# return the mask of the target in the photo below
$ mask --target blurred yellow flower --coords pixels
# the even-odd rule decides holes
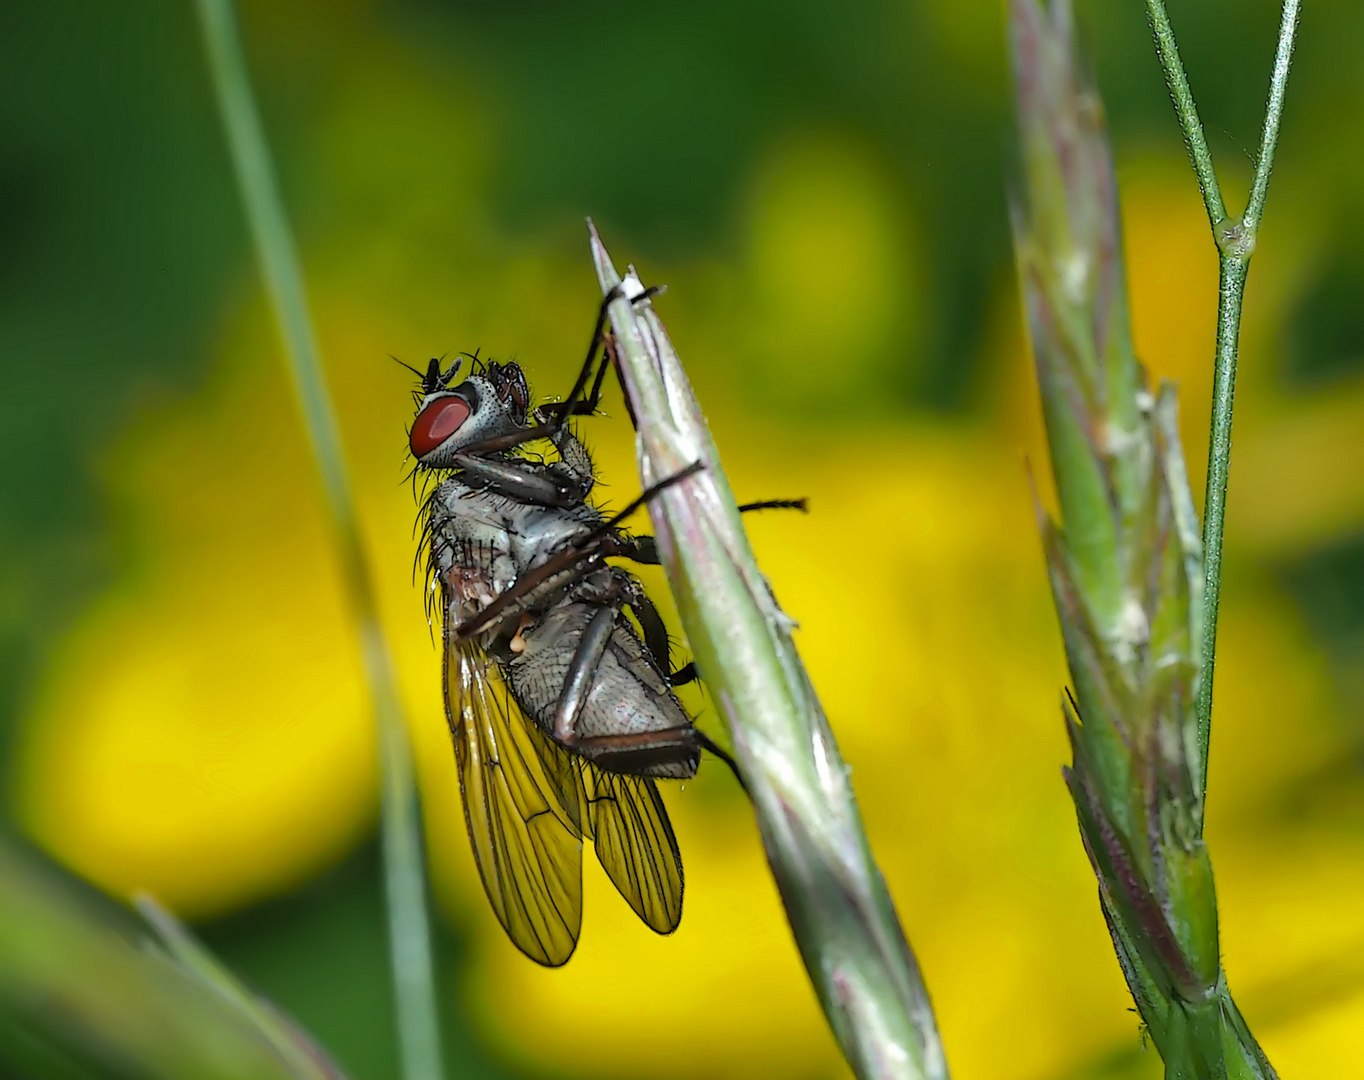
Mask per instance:
[[[241,361],[192,401],[178,403],[111,453],[104,466],[115,504],[133,539],[125,577],[93,608],[56,660],[21,756],[21,814],[38,839],[64,860],[116,894],[147,888],[181,912],[198,915],[232,908],[301,881],[351,847],[371,824],[375,787],[372,731],[364,706],[357,652],[317,503],[315,484],[278,364],[238,353]]]

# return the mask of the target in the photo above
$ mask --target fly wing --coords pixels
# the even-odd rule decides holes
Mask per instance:
[[[650,928],[664,935],[675,930],[681,919],[684,880],[680,853],[665,807],[652,778],[611,773],[587,764],[583,771],[596,853],[603,868],[631,907]]]
[[[464,642],[446,650],[446,703],[460,777],[467,828],[484,888],[498,919],[514,943],[531,959],[548,966],[560,966],[572,955],[579,935],[582,909],[582,840],[585,799],[581,772],[570,756],[523,716],[494,665],[476,645]]]

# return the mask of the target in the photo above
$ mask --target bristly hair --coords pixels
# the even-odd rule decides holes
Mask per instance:
[[[428,390],[427,383],[428,373],[415,368],[389,353],[389,358],[418,377],[418,387],[412,391],[414,405],[420,405]],[[444,354],[436,360],[438,364],[444,362]]]
[[[439,486],[429,488],[423,493],[414,532],[419,539],[414,558],[412,577],[416,581],[420,567],[423,584],[424,602],[428,624],[434,631],[435,619],[441,607],[436,598],[438,583],[437,550],[434,543],[433,505]]]
[[[425,376],[424,373],[389,353],[389,358],[417,376],[419,380],[424,380]]]

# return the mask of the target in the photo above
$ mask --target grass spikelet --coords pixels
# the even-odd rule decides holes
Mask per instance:
[[[1218,952],[1218,917],[1211,862],[1203,839],[1205,747],[1199,733],[1198,700],[1202,677],[1204,558],[1175,421],[1174,388],[1151,388],[1134,354],[1128,322],[1115,180],[1100,100],[1078,74],[1069,4],[1010,0],[1010,19],[1022,161],[1022,189],[1014,207],[1017,266],[1032,342],[1061,514],[1059,523],[1042,517],[1044,548],[1075,694],[1062,705],[1074,757],[1065,774],[1121,968],[1170,1077],[1273,1077],[1275,1073],[1244,1024],[1227,988]]]
[[[643,485],[650,486],[701,462],[705,468],[662,492],[649,506],[660,555],[697,663],[728,725],[736,758],[752,798],[763,843],[807,971],[842,1050],[859,1077],[910,1080],[946,1080],[947,1068],[926,989],[867,841],[844,762],[791,638],[792,621],[780,610],[757,567],[705,420],[663,326],[633,270],[621,279],[593,228],[590,245],[603,293],[620,292],[610,309],[625,390],[638,428],[637,450]]]

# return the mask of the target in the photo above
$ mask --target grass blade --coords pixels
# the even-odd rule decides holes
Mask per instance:
[[[253,1028],[266,1038],[293,1075],[305,1080],[342,1080],[342,1073],[320,1048],[289,1018],[264,999],[251,991],[207,949],[194,936],[186,926],[147,893],[134,897],[135,906],[148,924],[157,933],[161,944],[182,969],[214,992],[221,1000],[248,1020]]]
[[[391,652],[377,612],[336,417],[311,322],[300,265],[275,181],[269,152],[254,103],[230,0],[197,0],[214,86],[260,267],[282,337],[291,378],[320,477],[347,588],[358,620],[364,664],[378,727],[383,778],[383,843],[390,946],[403,1070],[406,1080],[439,1080],[442,1072],[435,987],[430,950],[420,825],[407,730],[396,688]]]
[[[19,1067],[24,1075],[134,1076],[170,1080],[344,1080],[340,1071],[295,1022],[246,989],[198,944],[171,916],[146,900],[142,906],[161,933],[161,943],[149,939],[125,910],[0,837],[0,1032],[0,1073]]]

